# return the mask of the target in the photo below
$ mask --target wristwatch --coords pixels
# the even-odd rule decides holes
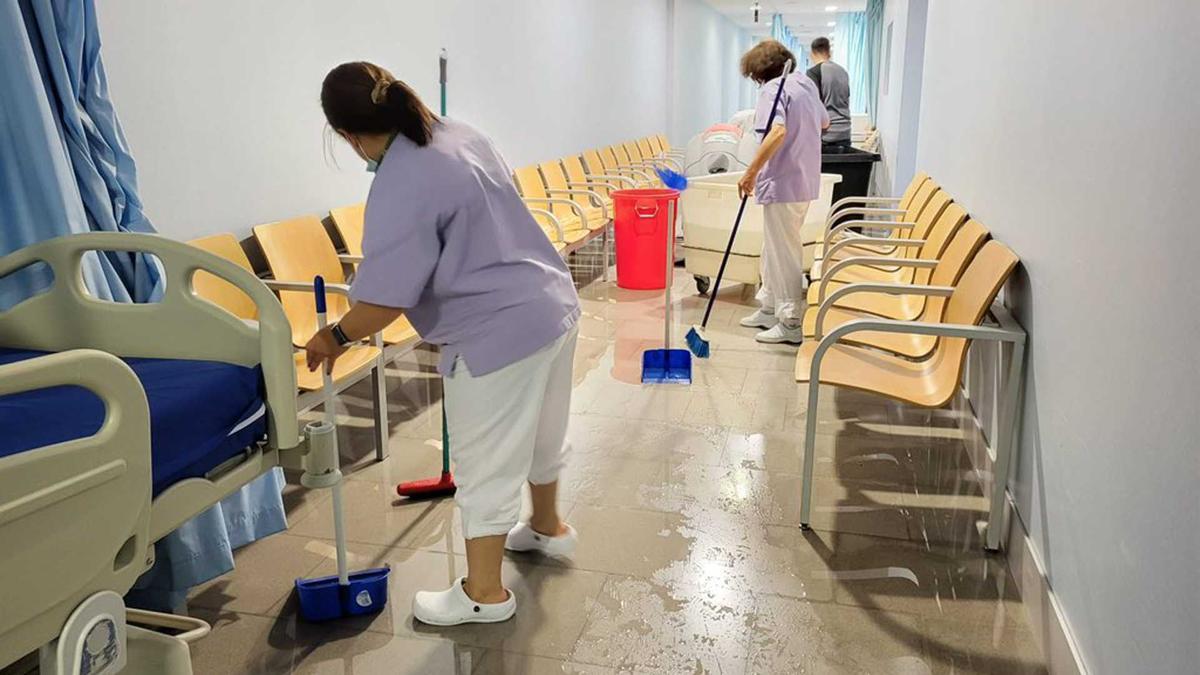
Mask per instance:
[[[339,346],[344,347],[351,343],[353,341],[348,338],[344,331],[339,324],[333,324],[331,327],[331,333]]]

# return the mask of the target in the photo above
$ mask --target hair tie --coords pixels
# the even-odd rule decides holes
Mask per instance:
[[[386,100],[387,91],[394,81],[386,77],[382,77],[376,81],[371,94],[371,99],[374,104],[378,105],[383,104]]]

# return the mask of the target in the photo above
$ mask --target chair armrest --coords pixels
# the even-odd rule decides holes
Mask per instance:
[[[843,237],[853,236],[857,238],[870,238],[866,235],[860,235],[848,230],[852,227],[870,227],[890,231],[901,229],[913,229],[917,223],[906,221],[883,221],[861,220],[842,221],[842,222],[831,228],[826,228],[824,239],[826,247],[830,246],[833,240],[839,235]]]
[[[831,281],[837,281],[835,275],[844,269],[856,266],[863,266],[880,268],[887,267],[897,268],[902,267],[909,267],[921,269],[933,269],[939,262],[935,260],[878,256],[856,256],[839,261],[827,270],[823,270],[818,291],[818,302],[824,303],[828,284]]]
[[[836,290],[826,299],[821,301],[817,316],[815,330],[815,335],[819,340],[823,334],[824,319],[829,309],[835,306],[837,301],[846,296],[857,293],[881,293],[893,295],[921,295],[929,297],[949,297],[954,291],[954,287],[924,285],[865,283],[855,283]]]
[[[607,174],[587,174],[587,178],[596,178],[615,181],[619,183],[625,183],[632,187],[636,187],[637,182],[627,176]]]
[[[561,189],[548,189],[547,192],[552,195],[556,194],[577,195],[586,195],[593,199],[598,206],[602,209],[602,220],[609,220],[608,208],[600,201],[600,194],[593,190],[589,190],[569,189],[565,190]]]
[[[280,291],[315,292],[315,285],[311,282],[291,281],[287,281],[271,279],[262,279],[263,283],[270,289]],[[345,284],[326,283],[324,288],[329,292],[346,297],[350,297],[350,286]]]
[[[870,196],[858,197],[853,196],[842,198],[830,206],[830,213],[834,213],[851,204],[898,204],[901,200],[896,197],[886,197]]]
[[[827,218],[825,226],[828,230],[833,221],[842,217],[852,214],[862,216],[902,216],[906,214],[908,210],[898,209],[877,208],[861,207],[853,207],[849,208],[845,208],[836,213],[830,213]]]
[[[541,203],[553,205],[557,204],[569,206],[579,218],[582,226],[587,227],[587,216],[581,205],[573,200],[557,198],[521,197],[527,203]]]
[[[822,259],[828,261],[834,261],[834,254],[850,246],[887,247],[889,253],[893,251],[898,247],[902,248],[923,245],[926,241],[922,239],[902,238],[864,237],[853,237],[840,240],[831,244],[827,243]]]
[[[536,208],[529,208],[530,214],[541,215],[549,218],[557,233],[560,241],[565,241],[565,233],[560,220],[553,213],[548,210]]]
[[[353,264],[357,264],[363,262],[363,256],[346,254],[339,254],[338,257],[340,262],[344,263]]]

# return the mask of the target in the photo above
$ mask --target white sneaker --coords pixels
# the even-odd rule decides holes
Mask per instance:
[[[496,623],[506,621],[514,615],[516,610],[516,600],[512,592],[508,591],[508,598],[505,602],[493,604],[476,603],[467,594],[464,586],[466,578],[458,578],[448,590],[437,592],[422,591],[415,594],[412,603],[413,616],[423,623],[436,626],[453,626],[468,623]]]
[[[507,536],[505,547],[508,551],[521,552],[537,552],[547,556],[558,557],[568,556],[574,552],[578,543],[578,534],[570,525],[566,525],[566,533],[556,537],[551,537],[538,533],[528,523],[518,523]]]
[[[804,338],[802,326],[794,328],[788,327],[782,323],[779,323],[765,331],[758,333],[755,338],[759,343],[777,344],[782,343],[801,344]]]
[[[741,319],[740,325],[747,328],[757,327],[767,329],[773,328],[779,322],[773,313],[769,313],[759,308],[751,315]]]

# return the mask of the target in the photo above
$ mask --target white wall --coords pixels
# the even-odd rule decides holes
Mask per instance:
[[[928,0],[888,0],[885,5],[882,34],[880,91],[878,97],[877,129],[880,133],[880,147],[881,161],[876,165],[873,177],[874,188],[879,194],[894,195],[902,191],[915,173],[922,90],[925,34]],[[886,51],[889,24],[892,28],[890,60]],[[886,92],[884,86],[885,77],[888,81]]]
[[[1091,673],[1194,673],[1200,660],[1200,586],[1195,566],[1200,558],[1200,420],[1200,359],[1197,355],[1200,231],[1194,209],[1196,176],[1200,175],[1200,42],[1200,11],[1193,2],[1130,3],[1125,0],[1009,0],[1005,2],[933,2],[929,10],[918,163],[1023,258],[1023,269],[1008,290],[1008,301],[1031,336],[1023,433],[1015,499],[1082,655]],[[1135,56],[1113,45],[1141,45],[1153,58]]]
[[[667,129],[668,119],[665,96],[668,22],[666,0],[607,0],[603,2],[542,0],[474,1],[367,0],[350,4],[310,0],[279,2],[105,0],[97,4],[112,95],[139,167],[142,198],[157,229],[179,239],[225,230],[245,234],[252,225],[363,200],[369,180],[360,160],[336,143],[339,169],[323,159],[323,120],[318,101],[321,80],[330,67],[349,59],[380,62],[412,85],[436,110],[438,49],[446,46],[450,55],[449,113],[489,132],[514,167]]]
[[[752,104],[747,99],[747,91],[739,72],[740,57],[750,46],[748,33],[701,0],[670,0],[672,11],[672,72],[670,141],[677,146],[685,145],[691,137],[714,123],[728,121],[737,110]]]

